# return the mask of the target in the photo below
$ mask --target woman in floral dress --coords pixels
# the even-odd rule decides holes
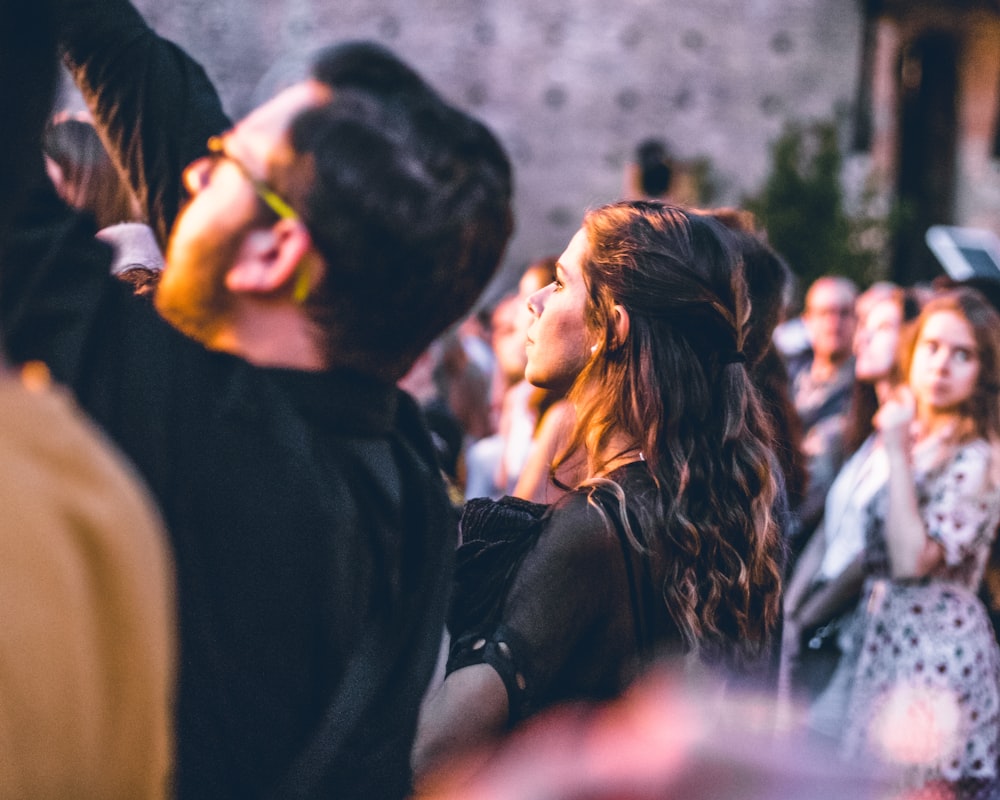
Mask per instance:
[[[889,468],[885,485],[872,497],[865,511],[867,580],[859,608],[842,636],[843,657],[829,686],[811,710],[815,727],[840,739],[845,758],[873,757],[900,768],[908,787],[924,787],[928,797],[1000,797],[997,769],[997,745],[1000,728],[1000,653],[984,607],[976,595],[1000,516],[1000,402],[997,397],[1000,350],[1000,315],[974,290],[958,289],[936,296],[924,308],[900,356],[904,382],[876,413],[874,423]]]

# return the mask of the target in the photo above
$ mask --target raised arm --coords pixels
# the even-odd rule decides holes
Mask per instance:
[[[874,418],[874,425],[880,433],[889,461],[888,500],[885,535],[892,576],[896,578],[920,577],[927,574],[942,561],[943,553],[940,543],[929,537],[918,503],[917,493],[911,461],[910,426],[915,416],[915,399],[907,389],[901,388],[895,397],[885,402]]]
[[[182,182],[183,169],[204,153],[207,138],[230,127],[216,91],[202,68],[183,49],[155,34],[128,0],[60,0],[60,40],[66,62],[90,107],[107,148],[138,196],[161,247],[165,247],[167,237],[186,195]]]

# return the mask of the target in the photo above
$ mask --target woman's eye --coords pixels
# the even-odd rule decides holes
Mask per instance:
[[[971,353],[967,350],[963,349],[957,349],[954,354],[954,358],[957,363],[965,363],[969,361],[971,357]]]

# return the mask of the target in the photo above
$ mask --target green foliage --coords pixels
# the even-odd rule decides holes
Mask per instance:
[[[711,159],[707,157],[701,157],[692,161],[689,166],[697,191],[697,203],[703,207],[709,207],[715,204],[721,194],[720,179],[716,173]]]
[[[884,239],[884,222],[870,216],[851,216],[846,212],[841,181],[842,159],[835,125],[831,122],[816,122],[807,126],[797,123],[788,123],[779,139],[772,146],[772,163],[771,172],[760,194],[744,200],[744,206],[755,214],[767,232],[770,243],[787,261],[792,270],[801,278],[803,288],[822,275],[835,274],[847,276],[864,287],[877,277],[880,244]]]

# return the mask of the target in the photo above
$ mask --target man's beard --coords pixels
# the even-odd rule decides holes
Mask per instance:
[[[206,241],[190,242],[180,251],[175,245],[173,236],[168,244],[165,269],[155,295],[155,307],[165,319],[188,336],[208,345],[228,320],[232,306],[232,296],[225,286],[225,275],[233,264],[243,237],[241,233],[220,241]]]

